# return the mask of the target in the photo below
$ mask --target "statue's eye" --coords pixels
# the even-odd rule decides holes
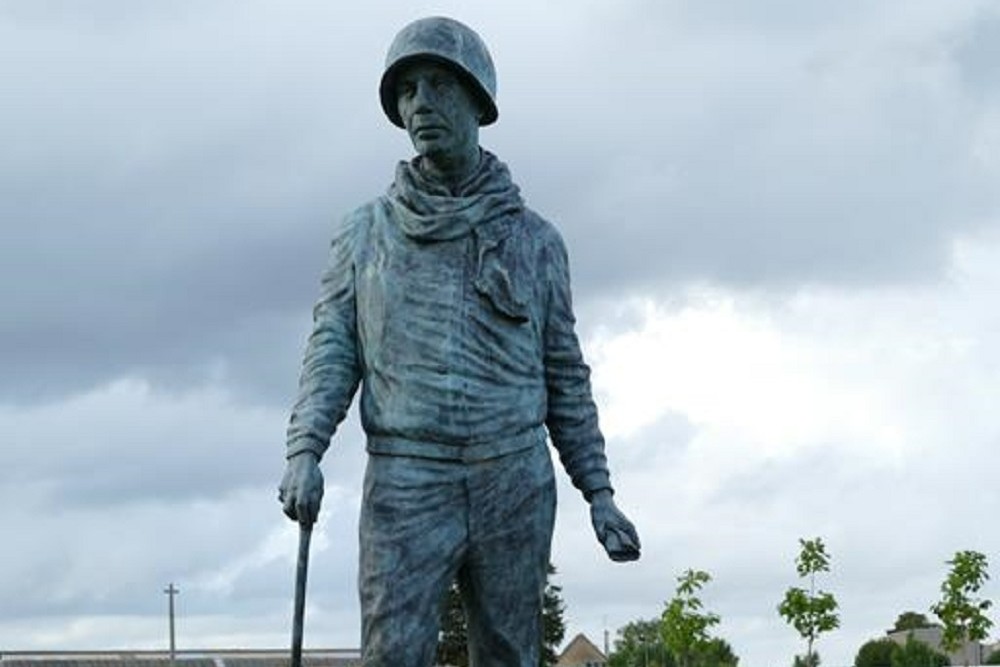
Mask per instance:
[[[436,91],[443,91],[447,90],[450,86],[451,82],[447,77],[441,76],[435,76],[432,80],[432,84]]]
[[[398,86],[398,95],[404,97],[412,97],[416,90],[415,84],[411,81],[402,81]]]

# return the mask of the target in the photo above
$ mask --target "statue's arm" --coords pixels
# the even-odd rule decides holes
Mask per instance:
[[[611,558],[618,561],[636,560],[639,556],[640,542],[634,525],[615,505],[605,451],[605,442],[598,423],[597,408],[592,396],[589,367],[585,363],[575,330],[575,317],[573,313],[567,254],[562,240],[556,237],[543,256],[549,285],[544,333],[544,358],[548,404],[546,423],[550,436],[562,463],[573,483],[590,503],[592,523],[597,536]]]
[[[336,428],[345,417],[361,379],[361,371],[355,307],[354,253],[356,240],[356,225],[349,222],[331,242],[329,260],[321,278],[321,295],[313,310],[313,327],[304,356],[300,377],[298,395],[292,410],[287,431],[286,470],[279,489],[279,497],[289,517],[307,523],[314,521],[318,512],[323,490],[323,479],[318,465]]]
[[[546,419],[546,426],[562,463],[573,483],[589,501],[593,494],[601,490],[612,491],[605,452],[605,443],[599,428],[597,410],[591,394],[590,369],[584,361],[576,333],[566,250],[557,236],[546,248],[543,257],[547,278],[548,290],[544,328],[544,364],[548,405]]]

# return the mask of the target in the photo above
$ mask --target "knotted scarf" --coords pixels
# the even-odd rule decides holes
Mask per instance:
[[[398,164],[394,181],[386,195],[402,231],[410,238],[421,243],[448,241],[472,234],[477,265],[473,284],[475,289],[488,300],[497,311],[519,322],[528,321],[528,309],[525,291],[519,283],[519,263],[526,261],[507,241],[519,219],[524,206],[517,187],[512,181],[506,165],[490,152],[483,150],[479,164],[475,172],[452,192],[447,186],[429,179],[420,169],[419,158]]]

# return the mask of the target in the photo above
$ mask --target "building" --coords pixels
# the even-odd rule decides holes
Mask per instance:
[[[567,645],[556,662],[556,667],[605,667],[607,663],[607,657],[582,633],[576,635]]]
[[[911,634],[915,640],[920,641],[948,657],[951,665],[981,665],[989,655],[992,647],[978,642],[969,641],[956,651],[947,652],[942,649],[941,644],[943,629],[941,625],[934,624],[910,630],[888,631],[887,638],[902,646]]]

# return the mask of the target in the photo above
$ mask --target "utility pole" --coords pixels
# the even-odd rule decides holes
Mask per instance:
[[[169,632],[169,656],[171,664],[174,664],[176,652],[175,633],[175,613],[174,598],[180,591],[171,582],[163,592],[168,595]]]

